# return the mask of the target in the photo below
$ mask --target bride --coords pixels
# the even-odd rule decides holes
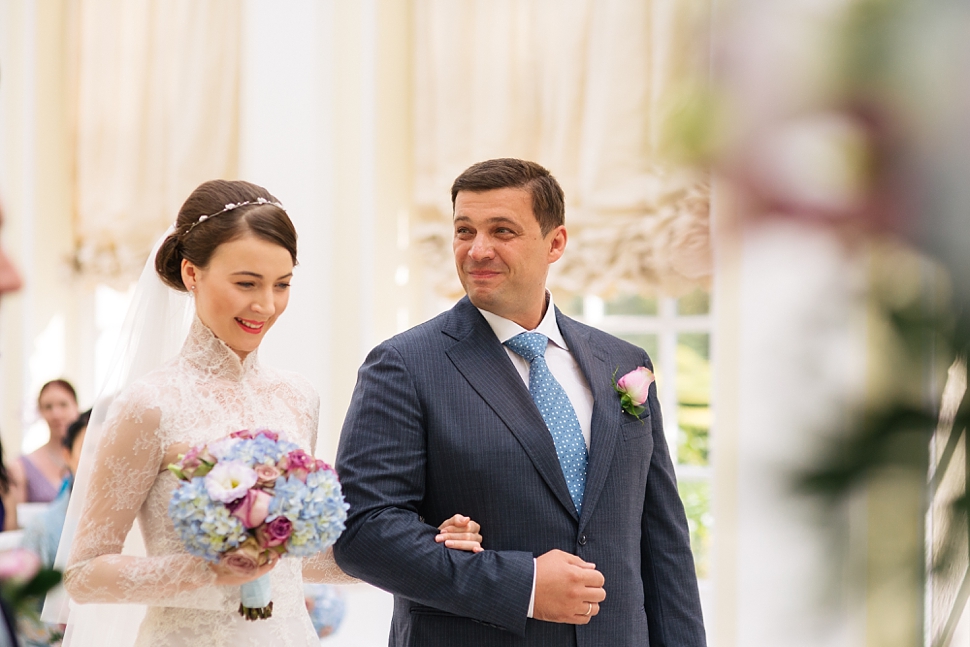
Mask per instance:
[[[172,232],[163,241],[153,261],[157,277],[171,289],[190,295],[195,307],[190,329],[178,356],[130,383],[110,405],[93,456],[88,453],[80,470],[73,511],[77,522],[72,541],[63,582],[74,603],[132,603],[148,606],[136,635],[125,636],[129,645],[319,645],[305,606],[302,582],[353,582],[335,566],[330,550],[307,559],[285,557],[249,573],[237,572],[186,553],[166,512],[177,479],[165,468],[190,446],[211,441],[240,429],[268,428],[282,431],[309,453],[316,448],[319,398],[304,378],[260,365],[256,352],[263,338],[286,308],[296,255],[296,232],[283,207],[263,188],[246,182],[216,180],[200,185],[183,204]],[[240,584],[270,573],[274,611],[271,619],[248,622],[238,615]],[[437,540],[454,549],[481,551],[478,523],[457,515],[444,523]],[[128,615],[117,607],[98,616],[95,634],[72,640],[75,645],[95,641]],[[123,554],[126,538],[136,520],[145,544],[143,556]],[[174,322],[147,316],[134,327],[160,329],[159,336],[171,331]],[[152,344],[150,336],[141,335],[140,344]],[[72,639],[73,610],[67,637]]]

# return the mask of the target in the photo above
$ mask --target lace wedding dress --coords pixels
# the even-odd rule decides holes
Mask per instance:
[[[203,560],[187,553],[175,533],[166,509],[177,480],[165,467],[190,446],[214,440],[240,429],[266,428],[284,432],[290,440],[312,454],[316,444],[319,398],[303,378],[259,365],[255,351],[243,361],[196,318],[179,356],[131,385],[112,403],[97,451],[89,487],[65,574],[65,587],[77,603],[131,603],[147,605],[147,613],[131,644],[160,646],[198,644],[210,646],[303,646],[319,644],[305,607],[302,581],[349,582],[333,561],[330,551],[305,559],[284,557],[271,572],[273,618],[248,622],[238,615],[239,586],[215,586],[215,575]],[[120,554],[136,516],[144,537],[146,557]]]

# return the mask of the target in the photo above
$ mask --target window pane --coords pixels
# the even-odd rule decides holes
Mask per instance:
[[[658,303],[656,298],[647,298],[635,295],[619,297],[605,303],[605,315],[656,315],[658,312]]]
[[[710,507],[710,481],[702,480],[700,481],[680,481],[678,487],[685,509],[690,535],[690,541],[695,563],[696,572],[699,579],[709,578],[710,553],[713,524],[713,518]]]
[[[620,334],[619,337],[627,341],[644,349],[650,357],[652,361],[656,364],[658,353],[658,339],[656,334]],[[655,366],[655,369],[659,368]]]
[[[557,301],[556,304],[559,309],[565,314],[572,317],[582,317],[583,313],[583,300],[582,296],[575,296],[561,303]]]
[[[677,311],[679,315],[705,315],[710,313],[710,298],[708,293],[700,289],[696,289],[695,291],[678,299],[677,302]]]
[[[709,333],[684,333],[678,335],[677,354],[677,375],[678,425],[680,430],[677,460],[680,464],[701,465],[709,465],[709,433],[712,421],[712,414],[710,405],[711,379]]]

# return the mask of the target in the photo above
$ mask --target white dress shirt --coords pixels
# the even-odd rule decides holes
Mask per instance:
[[[590,445],[593,396],[580,367],[569,350],[557,324],[553,299],[551,293],[547,292],[548,303],[545,315],[538,326],[533,331],[528,331],[518,324],[488,311],[479,309],[508,354],[527,388],[529,387],[530,363],[505,345],[504,342],[523,332],[538,332],[550,339],[544,356],[549,370],[565,391],[575,411],[588,449]]]
[[[505,345],[504,342],[523,332],[538,332],[546,336],[549,340],[545,355],[545,360],[550,371],[566,393],[575,411],[588,449],[590,448],[593,395],[581,370],[569,349],[560,331],[556,320],[554,303],[551,293],[547,291],[547,305],[545,314],[537,327],[533,331],[528,331],[517,323],[485,310],[479,309],[508,354],[527,388],[529,384],[530,363]],[[532,619],[534,611],[536,581],[535,558],[532,591],[527,616]]]

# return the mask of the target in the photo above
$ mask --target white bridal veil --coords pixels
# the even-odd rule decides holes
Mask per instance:
[[[54,566],[63,571],[67,564],[71,545],[86,496],[98,444],[108,409],[115,396],[133,382],[177,355],[187,335],[194,312],[194,302],[188,294],[174,290],[164,284],[155,272],[154,260],[161,243],[175,230],[171,227],[156,243],[142,271],[128,309],[105,382],[99,389],[99,397],[94,405]],[[58,587],[48,595],[41,617],[46,622],[68,624],[64,647],[110,646],[132,645],[146,608],[141,605],[95,604],[80,605],[70,601],[63,587]],[[124,553],[136,555],[145,553],[137,520],[126,541]]]

